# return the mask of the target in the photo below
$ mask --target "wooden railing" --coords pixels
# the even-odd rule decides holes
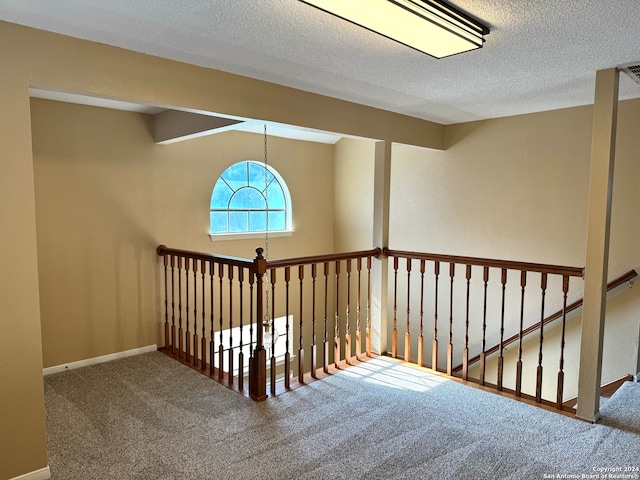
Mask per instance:
[[[583,268],[393,250],[384,249],[267,261],[259,247],[253,260],[159,247],[156,252],[163,258],[164,352],[222,383],[259,401],[342,367],[371,354],[372,261],[375,257],[389,263],[389,310],[379,314],[388,317],[388,353],[394,357],[538,402],[562,408],[564,394],[565,334],[567,314],[578,307],[582,289]],[[551,345],[545,342],[545,326],[557,318],[560,338]],[[527,345],[527,351],[536,350],[537,360],[523,360],[524,336],[537,333],[537,345]],[[506,354],[506,346],[517,343],[517,356]],[[380,348],[385,349],[384,325],[380,325]],[[544,314],[548,306],[560,311],[550,316]],[[556,369],[549,366],[549,358],[558,363]],[[548,374],[550,367],[555,377],[551,383]],[[510,329],[516,334],[504,337]],[[581,280],[570,282],[571,276]]]
[[[164,289],[164,352],[224,384],[257,400],[267,399],[267,384],[271,395],[276,395],[280,377],[285,389],[290,388],[292,375],[300,384],[317,376],[316,368],[321,365],[321,371],[328,372],[330,363],[335,369],[370,351],[371,260],[380,254],[379,248],[367,251],[268,261],[263,256],[263,249],[259,247],[253,260],[188,251],[159,246],[156,251],[163,259]],[[346,291],[346,300],[340,293]]]
[[[406,312],[403,359],[453,375],[455,370],[455,359],[461,357],[462,379],[475,381],[482,385],[490,383],[487,378],[488,335],[498,339],[495,387],[498,391],[509,390],[519,396],[527,396],[539,403],[551,403],[562,409],[564,379],[565,331],[570,278],[583,276],[583,268],[403,251],[385,250],[385,255],[389,257],[393,274],[393,325],[391,337],[391,355],[396,358],[402,345],[398,343],[400,312]],[[543,399],[543,371],[544,321],[539,329],[538,359],[535,368],[535,391],[530,395],[523,393],[523,339],[527,320],[533,316],[541,320],[545,319],[545,310],[551,285],[555,289],[554,302],[560,302],[562,320],[556,394],[554,399]],[[505,373],[505,324],[517,324],[518,355],[514,365],[515,375],[514,389],[507,389],[504,383]],[[470,357],[472,349],[470,342],[470,327],[480,334],[475,341],[479,364],[476,374],[472,376]],[[426,334],[432,324],[430,364],[425,363]],[[411,350],[413,339],[417,335],[417,355],[413,356]],[[535,275],[539,287],[531,290],[531,279]],[[456,287],[455,278],[463,277],[462,286]],[[418,270],[417,285],[410,275]],[[537,302],[529,297],[538,289]],[[403,286],[399,276],[405,277]],[[441,348],[442,342],[446,344],[445,350]],[[431,299],[426,298],[430,289]],[[446,333],[441,335],[443,325]],[[429,285],[425,289],[425,279]]]
[[[265,268],[260,248],[254,260],[212,255],[196,252],[174,249],[162,245],[157,248],[157,254],[163,257],[164,283],[164,351],[186,364],[207,373],[213,378],[241,391],[245,389],[245,367],[252,368],[255,357],[261,355],[262,329],[254,329],[254,299],[260,299],[260,295],[255,295],[254,291],[260,291],[262,276],[259,272]],[[251,396],[260,397],[260,390],[251,390]]]
[[[272,329],[270,334],[271,344],[266,346],[271,354],[269,367],[271,394],[276,395],[277,357],[282,358],[283,372],[292,372],[292,376],[300,383],[316,378],[319,370],[328,374],[330,364],[339,369],[343,361],[347,364],[371,353],[371,309],[371,280],[372,258],[380,255],[380,249],[373,250],[268,261],[265,281],[271,300],[267,318],[285,318],[285,333],[280,335],[281,349],[277,348],[276,342],[275,321],[268,324]],[[283,374],[284,388],[290,388],[290,375]],[[297,356],[297,361],[291,364],[292,355]]]
[[[552,322],[561,318],[565,315],[578,309],[584,304],[582,298],[567,306],[565,310],[559,310],[545,318],[542,325],[546,326]],[[607,292],[610,292],[620,286],[629,283],[638,276],[638,273],[633,269],[620,276],[607,284]],[[522,338],[539,330],[541,326],[541,322],[537,322],[522,331]],[[520,339],[520,334],[518,333],[504,340],[502,344],[504,348]],[[500,345],[496,344],[485,351],[485,357],[494,353],[500,350]],[[468,366],[472,365],[480,360],[480,355],[477,355],[468,361]],[[463,365],[460,364],[452,371],[459,372],[463,369]]]

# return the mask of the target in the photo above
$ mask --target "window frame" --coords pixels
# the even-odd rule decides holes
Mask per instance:
[[[290,193],[286,183],[278,171],[271,166],[260,161],[252,160],[243,160],[230,165],[218,176],[211,193],[209,215],[209,235],[212,241],[245,238],[262,238],[268,233],[272,237],[289,236],[293,234],[292,219],[292,203]],[[247,227],[250,228],[250,222],[251,212],[284,212],[284,218],[285,228],[276,230],[263,230],[229,231],[230,225],[229,217],[227,217],[227,232],[212,232],[212,225],[211,214],[215,212],[224,212],[228,214],[235,212],[247,212]],[[243,188],[251,188],[260,193],[265,200],[265,208],[243,208],[235,209],[229,207],[235,194]],[[266,169],[273,178],[268,184],[263,191],[258,190],[251,182],[249,170],[251,164],[257,165],[262,169]],[[241,164],[246,165],[247,171],[247,182],[234,189],[223,176],[232,168]],[[231,191],[226,209],[211,207],[216,189],[221,179]],[[284,198],[284,208],[276,207],[269,208],[268,196],[263,193],[275,181],[280,189]]]

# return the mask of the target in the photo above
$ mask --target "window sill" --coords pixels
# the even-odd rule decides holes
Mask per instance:
[[[219,241],[235,240],[256,239],[264,239],[267,232],[242,232],[240,233],[214,234],[209,233],[209,235],[212,242]],[[284,231],[276,231],[268,232],[269,238],[282,237],[289,237],[293,235],[293,230],[288,230]]]

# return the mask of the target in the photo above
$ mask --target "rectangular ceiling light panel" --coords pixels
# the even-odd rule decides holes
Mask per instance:
[[[489,34],[489,29],[453,8],[438,0],[299,0],[305,3],[361,26],[410,47],[437,58],[441,58],[483,47],[483,35]]]

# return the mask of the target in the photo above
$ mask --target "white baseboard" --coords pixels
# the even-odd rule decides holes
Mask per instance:
[[[147,346],[97,357],[87,359],[60,365],[49,367],[43,369],[43,375],[47,375],[64,371],[101,363],[103,363],[117,359],[141,354],[151,352],[157,350],[157,345],[151,345]]]
[[[49,466],[46,467],[11,479],[12,480],[47,480],[51,479],[51,474]]]

